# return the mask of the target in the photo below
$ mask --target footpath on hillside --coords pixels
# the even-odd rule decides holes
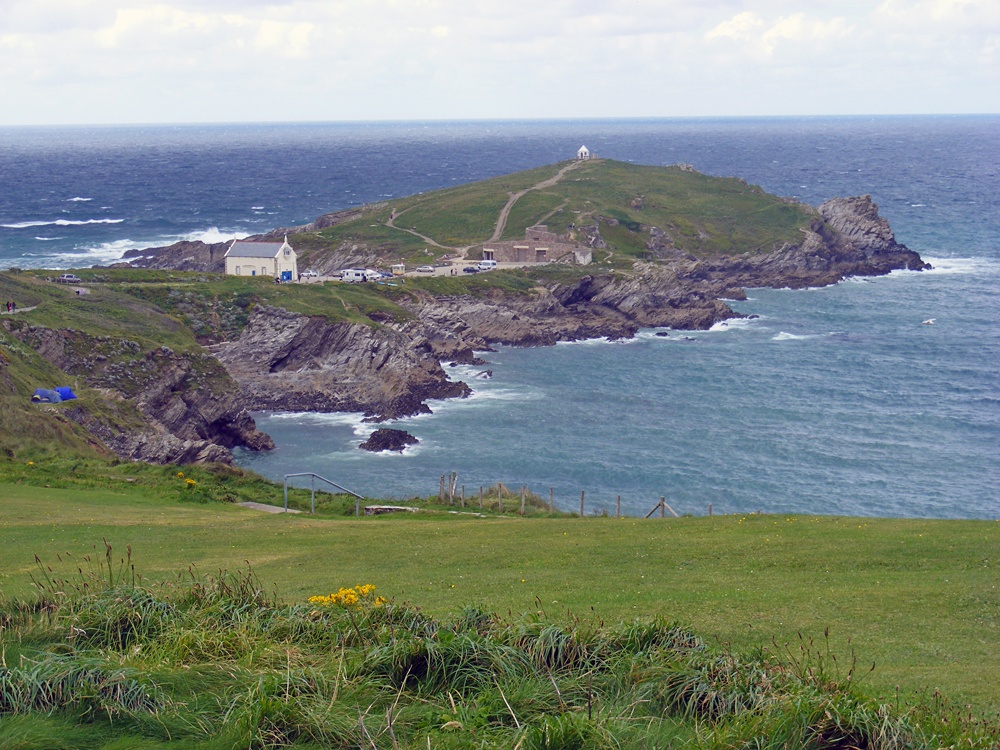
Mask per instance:
[[[500,238],[506,226],[512,207],[525,195],[529,192],[554,186],[570,171],[579,166],[582,162],[574,161],[560,169],[555,175],[534,185],[514,193],[509,193],[509,199],[499,213],[493,234],[485,242],[495,242]],[[385,226],[412,234],[432,246],[445,250],[457,252],[460,258],[465,258],[468,251],[472,246],[454,247],[443,245],[415,230],[395,226],[395,220],[411,209],[407,209],[398,213],[393,210],[389,219],[385,221]]]

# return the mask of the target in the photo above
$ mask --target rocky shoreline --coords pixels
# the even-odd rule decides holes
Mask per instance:
[[[395,302],[406,310],[406,320],[381,319],[365,323],[333,322],[266,304],[255,307],[238,337],[207,346],[199,353],[177,354],[165,348],[128,357],[129,341],[80,341],[78,332],[28,328],[16,334],[61,370],[81,376],[137,412],[134,429],[125,431],[84,413],[70,415],[121,458],[159,462],[231,462],[235,445],[261,451],[275,447],[270,437],[256,429],[250,411],[362,411],[371,422],[429,412],[428,399],[461,398],[472,393],[468,384],[451,380],[441,362],[486,364],[476,355],[498,345],[539,346],[598,337],[631,338],[640,328],[705,329],[720,321],[739,316],[723,300],[745,299],[745,287],[819,287],[856,275],[882,275],[898,269],[922,270],[928,267],[918,255],[896,241],[891,229],[868,196],[824,202],[799,242],[773,251],[699,259],[674,253],[654,226],[649,230],[651,260],[636,262],[630,270],[594,273],[566,282],[540,283],[527,293],[491,288],[477,295],[410,294]],[[218,270],[224,248],[183,242],[169,248],[142,251],[135,265],[203,271]],[[365,253],[351,246],[334,255]]]

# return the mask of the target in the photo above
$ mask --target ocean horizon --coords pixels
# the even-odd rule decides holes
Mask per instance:
[[[219,241],[309,222],[322,213],[460,184],[571,158],[582,143],[601,156],[652,165],[686,163],[707,174],[740,177],[773,193],[816,205],[830,197],[870,194],[902,242],[933,264],[934,270],[860,279],[817,290],[752,290],[733,309],[756,317],[706,331],[659,337],[648,331],[627,342],[589,341],[538,349],[506,349],[484,354],[486,368],[449,367],[475,389],[472,398],[431,403],[434,413],[395,423],[422,441],[402,455],[369,455],[356,447],[373,428],[355,414],[259,414],[258,425],[274,436],[279,448],[267,454],[237,451],[238,462],[276,480],[289,473],[311,470],[368,495],[400,498],[435,494],[440,474],[456,470],[470,494],[498,481],[555,496],[559,507],[574,511],[584,490],[589,512],[613,511],[617,495],[630,515],[644,515],[663,495],[681,514],[765,512],[952,518],[1000,518],[1000,304],[1000,115],[933,115],[613,120],[249,124],[0,128],[0,267],[60,269],[112,263],[125,251],[188,239]],[[494,370],[492,380],[475,379],[476,368]]]

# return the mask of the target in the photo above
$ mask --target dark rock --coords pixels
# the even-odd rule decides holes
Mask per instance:
[[[391,451],[401,452],[409,445],[418,444],[419,440],[405,431],[391,428],[379,428],[372,433],[366,441],[360,444],[359,448],[373,452]]]

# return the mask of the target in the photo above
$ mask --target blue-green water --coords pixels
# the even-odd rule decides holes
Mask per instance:
[[[944,517],[999,517],[997,363],[1000,359],[995,323],[983,319],[981,306],[993,304],[1000,264],[932,259],[940,270],[925,274],[905,273],[818,290],[755,290],[737,309],[762,316],[704,332],[659,337],[647,330],[628,342],[591,341],[538,349],[504,348],[488,355],[493,380],[474,379],[481,367],[454,368],[476,391],[468,400],[433,403],[434,414],[397,422],[423,442],[403,455],[369,455],[355,447],[372,428],[355,415],[261,415],[257,423],[279,442],[272,454],[243,455],[243,463],[270,475],[313,470],[367,494],[401,496],[436,493],[440,473],[455,470],[471,495],[490,483],[523,484],[545,496],[551,486],[559,506],[578,509],[580,490],[585,491],[588,511],[613,510],[620,494],[624,513],[645,514],[663,494],[679,513],[750,511]],[[956,283],[970,287],[960,303],[950,295]]]

